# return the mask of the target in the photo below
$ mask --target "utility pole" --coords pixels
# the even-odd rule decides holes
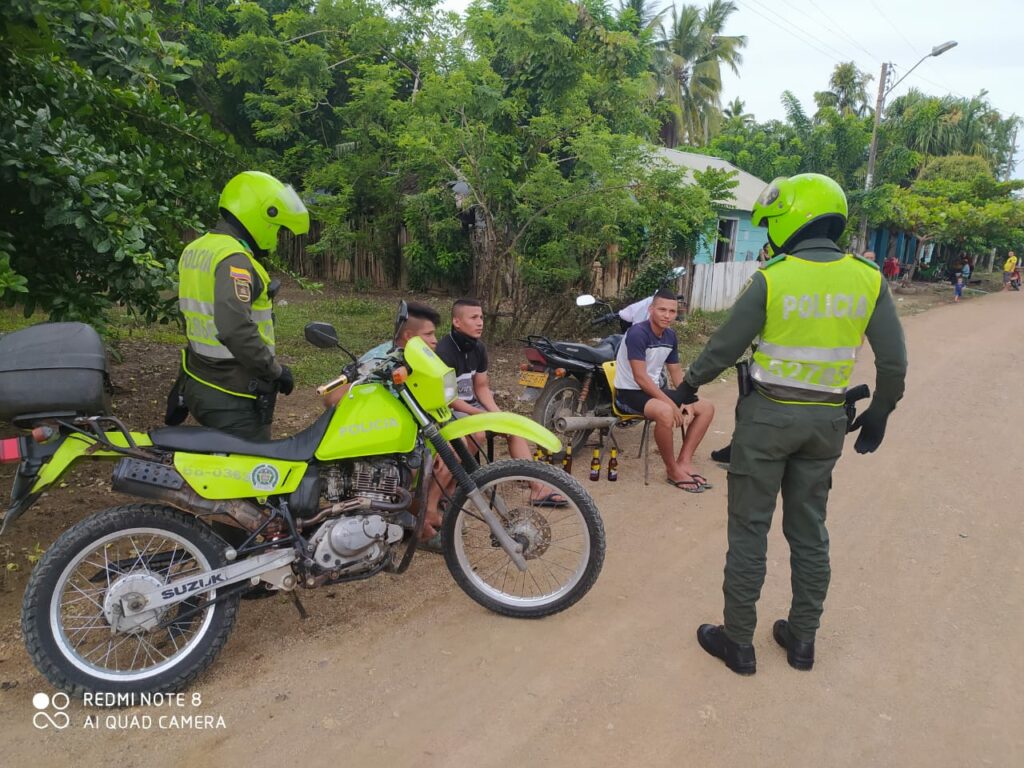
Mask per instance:
[[[889,63],[882,63],[878,91],[875,108],[872,135],[870,146],[867,170],[865,182],[865,192],[869,191],[872,187],[877,154],[877,144],[878,132],[885,99],[886,87],[889,71]],[[868,225],[866,216],[862,216],[860,235],[860,247],[863,251],[867,246],[867,229]]]
[[[1013,135],[1010,144],[1010,150],[1005,173],[1004,181],[1009,181],[1015,166],[1015,160],[1018,128],[1018,124],[1014,124]]]
[[[892,65],[888,63],[882,64],[878,90],[865,184],[865,192],[870,191],[873,184],[877,149],[878,130],[884,107],[885,96],[893,90],[915,69],[927,58],[939,56],[958,45],[956,41],[951,40],[934,47],[911,67],[907,72],[888,88],[887,81]],[[861,225],[860,238],[861,248],[866,247],[867,235],[867,221],[864,217]]]

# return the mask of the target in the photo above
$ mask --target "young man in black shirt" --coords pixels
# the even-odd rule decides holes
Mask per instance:
[[[462,298],[453,303],[452,331],[438,341],[436,352],[442,360],[456,371],[458,388],[458,397],[451,406],[457,417],[489,411],[499,411],[489,384],[487,352],[481,338],[484,326],[482,307],[478,300]],[[531,483],[531,500],[536,506],[558,507],[567,506],[567,501],[559,494],[548,487],[538,483]],[[531,451],[525,439],[514,435],[506,435],[510,457],[517,459],[531,459]]]

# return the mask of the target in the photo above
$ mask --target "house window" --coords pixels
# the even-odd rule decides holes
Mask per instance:
[[[719,238],[715,248],[714,262],[719,263],[733,261],[735,253],[738,225],[737,219],[719,219],[718,232]]]

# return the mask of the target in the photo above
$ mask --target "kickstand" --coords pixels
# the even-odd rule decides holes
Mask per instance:
[[[290,593],[294,605],[300,616],[300,620],[304,621],[308,619],[308,614],[304,608],[296,591],[292,590]]]

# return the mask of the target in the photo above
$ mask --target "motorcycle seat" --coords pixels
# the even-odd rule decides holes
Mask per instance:
[[[566,342],[553,342],[554,348],[563,355],[598,365],[615,358],[616,348],[605,340],[594,347]]]
[[[166,427],[148,432],[154,446],[168,450],[195,453],[215,453],[248,455],[288,461],[309,461],[322,441],[335,410],[330,408],[305,430],[287,438],[268,441],[250,441],[216,429],[201,427]]]

